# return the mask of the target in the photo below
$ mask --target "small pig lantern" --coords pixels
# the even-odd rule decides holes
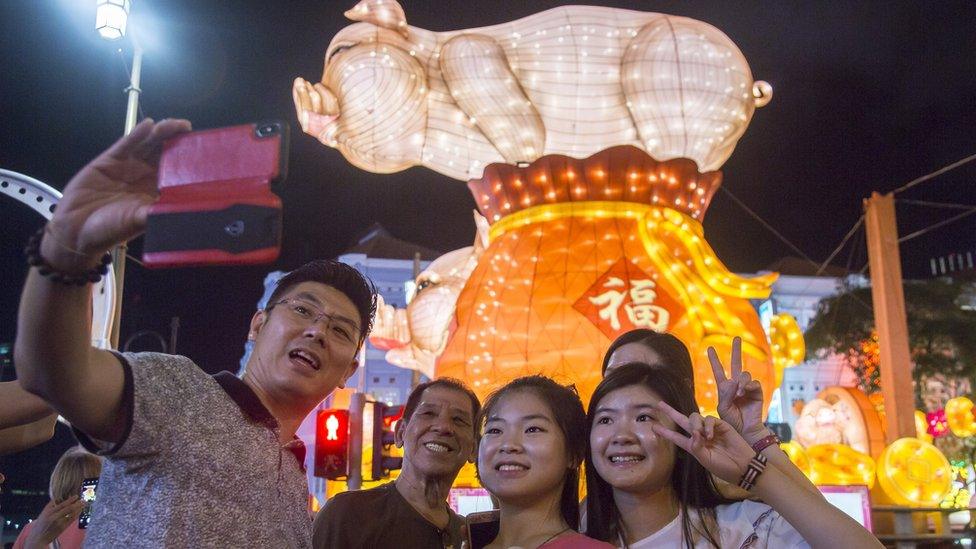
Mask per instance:
[[[671,332],[688,346],[694,360],[696,395],[704,410],[715,410],[716,392],[705,350],[714,345],[727,357],[732,336],[743,337],[743,366],[771,392],[776,378],[767,337],[749,300],[768,298],[776,273],[749,279],[730,273],[707,244],[700,221],[722,180],[718,169],[729,156],[756,109],[772,97],[768,84],[754,81],[745,59],[729,38],[710,25],[687,18],[601,7],[565,6],[496,26],[437,33],[408,26],[401,6],[393,0],[363,0],[345,15],[358,22],[340,31],[330,44],[321,81],[294,80],[293,93],[302,129],[365,170],[384,173],[419,165],[466,182],[483,217],[475,247],[454,252],[432,267],[406,312],[382,306],[371,342],[389,350],[390,361],[437,376],[465,378],[480,396],[517,376],[541,372],[576,385],[585,401],[601,377],[600,364],[610,341],[634,327]]]

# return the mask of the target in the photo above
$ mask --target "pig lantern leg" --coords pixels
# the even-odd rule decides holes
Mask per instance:
[[[513,74],[504,51],[494,38],[477,34],[462,34],[449,39],[441,49],[439,63],[445,82],[458,106],[483,133],[506,161],[512,164],[534,160],[544,151],[546,137],[545,128],[541,117],[521,87],[518,78]]]

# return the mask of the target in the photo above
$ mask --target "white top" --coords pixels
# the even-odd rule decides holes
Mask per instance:
[[[809,549],[810,545],[801,536],[789,523],[768,505],[747,500],[715,507],[719,531],[713,533],[722,549]],[[649,536],[630,545],[630,549],[673,548],[684,548],[680,513],[674,520],[660,530]],[[699,536],[694,545],[696,549],[712,548],[705,536]],[[692,524],[700,524],[696,521]]]

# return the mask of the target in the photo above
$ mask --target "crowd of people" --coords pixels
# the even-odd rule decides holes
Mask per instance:
[[[163,141],[190,128],[185,120],[145,121],[80,171],[68,184],[52,220],[28,243],[29,272],[20,303],[15,354],[18,383],[2,388],[20,403],[21,419],[0,424],[3,438],[23,425],[48,422],[2,450],[14,452],[41,438],[58,413],[71,425],[82,447],[68,451],[51,477],[51,501],[17,541],[24,547],[61,546],[120,547],[543,547],[547,549],[605,547],[881,547],[874,537],[851,518],[828,503],[779,448],[776,437],[762,423],[762,387],[741,368],[741,345],[736,339],[726,363],[709,351],[719,395],[718,418],[698,414],[689,352],[676,337],[643,330],[625,334],[610,347],[603,365],[605,376],[585,408],[574,388],[540,375],[514,379],[481,402],[461,380],[436,379],[414,388],[394,433],[405,459],[397,480],[369,490],[338,494],[314,518],[309,515],[302,442],[294,435],[301,420],[357,370],[356,355],[370,329],[376,306],[375,288],[359,272],[339,262],[315,260],[281,278],[266,307],[253,314],[247,336],[255,345],[242,375],[207,375],[188,358],[155,353],[117,353],[90,346],[90,285],[107,269],[106,251],[141,233],[156,192],[156,168]],[[481,485],[491,494],[497,511],[465,519],[452,512],[446,499],[462,465],[475,461]],[[80,481],[100,468],[98,501],[86,533],[75,532]]]

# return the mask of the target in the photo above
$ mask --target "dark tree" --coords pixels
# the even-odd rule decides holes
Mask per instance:
[[[933,376],[972,382],[976,376],[976,287],[973,283],[938,279],[921,281],[905,281],[904,288],[910,352],[917,395],[920,387],[919,381]],[[879,391],[877,344],[877,334],[875,330],[870,287],[848,287],[841,293],[821,301],[817,315],[812,320],[805,334],[808,355],[813,356],[828,350],[848,357],[849,363],[861,381],[861,388],[869,394]]]

